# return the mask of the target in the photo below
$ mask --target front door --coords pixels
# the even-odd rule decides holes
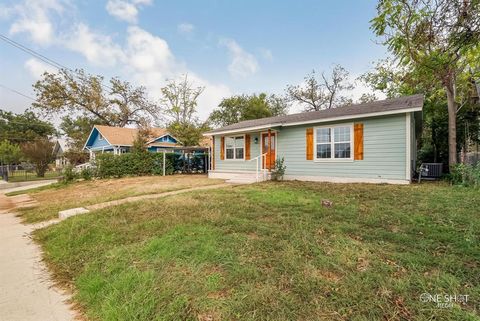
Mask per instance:
[[[273,169],[274,167],[275,162],[276,158],[276,134],[273,132],[271,132],[270,136],[270,140],[268,133],[263,133],[261,134],[262,138],[262,154],[266,153],[266,157],[263,159],[262,164],[262,168],[265,169]],[[271,145],[270,149],[269,145]]]

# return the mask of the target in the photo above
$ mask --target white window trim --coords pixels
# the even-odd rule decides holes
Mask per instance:
[[[224,160],[227,161],[245,161],[245,155],[246,151],[245,148],[246,144],[245,137],[247,135],[243,134],[238,134],[240,135],[233,135],[223,136],[225,141],[224,146],[224,156],[225,154]],[[241,135],[243,138],[243,158],[236,158],[236,146],[232,149],[234,149],[234,153],[233,154],[234,158],[230,159],[227,158],[227,148],[226,139],[229,138],[234,138],[234,142],[236,137],[240,137]]]
[[[319,126],[314,127],[314,162],[354,162],[354,123],[344,123],[342,124]],[[338,127],[350,127],[350,158],[334,158],[334,128]],[[331,140],[330,144],[331,146],[331,158],[317,158],[317,130],[322,128],[331,128]]]
[[[99,132],[98,134],[99,136],[98,135],[98,140],[104,140],[104,136]]]

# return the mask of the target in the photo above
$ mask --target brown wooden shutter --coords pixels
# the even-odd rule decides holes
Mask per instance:
[[[250,136],[251,135],[247,134],[245,136],[245,160],[250,160]]]
[[[224,160],[225,156],[224,154],[225,152],[225,137],[222,136],[221,138],[220,155],[220,159],[223,160]]]
[[[313,144],[314,146],[313,139],[313,128],[307,128],[306,131],[306,159],[309,160],[313,160],[313,149],[314,151]]]
[[[354,126],[354,160],[363,160],[364,156],[363,132],[364,123],[356,123]]]

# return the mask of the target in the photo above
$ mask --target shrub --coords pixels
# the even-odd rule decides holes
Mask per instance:
[[[285,173],[286,167],[284,164],[284,159],[283,157],[280,159],[275,160],[274,169],[271,173],[271,179],[275,181],[283,180],[284,175]]]
[[[106,154],[97,155],[96,161],[97,167],[97,176],[101,178],[132,176],[153,175],[163,175],[163,153],[137,152],[118,155]],[[165,171],[167,175],[173,174],[173,159],[174,155],[171,152],[166,155],[166,166]]]
[[[91,180],[95,175],[95,170],[92,168],[85,168],[81,170],[80,175],[84,180]]]
[[[63,182],[67,183],[70,182],[74,181],[77,177],[77,174],[74,172],[73,167],[74,166],[68,165],[63,169]]]
[[[454,185],[461,185],[469,187],[480,187],[480,162],[475,165],[463,164],[457,164],[452,167],[449,174],[446,178]]]

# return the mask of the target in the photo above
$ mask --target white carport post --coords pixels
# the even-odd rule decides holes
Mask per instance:
[[[163,153],[163,176],[165,176],[166,164],[166,151],[164,148]]]

